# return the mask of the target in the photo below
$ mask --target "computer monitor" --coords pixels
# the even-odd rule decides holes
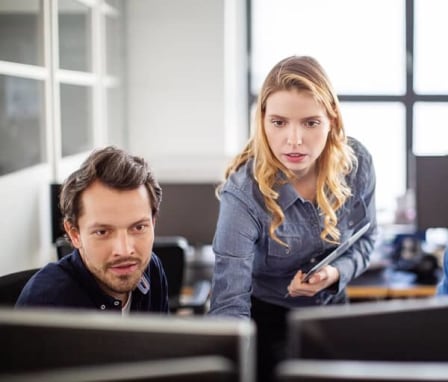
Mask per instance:
[[[448,364],[444,363],[426,362],[415,362],[345,361],[315,360],[301,360],[290,360],[282,362],[278,367],[276,373],[276,381],[279,382],[409,382],[413,381],[426,382],[443,382],[448,382]]]
[[[424,231],[430,228],[448,228],[448,204],[447,200],[448,190],[448,156],[415,156],[415,186],[416,208],[416,228],[420,231]]]
[[[213,241],[219,210],[219,201],[215,194],[215,189],[218,183],[161,183],[162,191],[162,199],[159,216],[156,222],[155,230],[155,234],[159,236],[180,236],[185,237],[190,245],[195,246],[210,245]]]
[[[215,356],[203,356],[199,357],[184,357],[180,358],[149,361],[120,363],[107,365],[70,367],[61,369],[41,370],[33,372],[21,372],[2,376],[5,381],[12,382],[105,382],[215,382],[234,382],[237,378],[237,374],[233,364],[226,358]]]
[[[56,183],[52,183],[50,186],[50,195],[51,223],[51,227],[52,243],[56,243],[56,240],[65,234],[65,231],[63,227],[63,217],[59,207],[59,201],[61,189],[61,184]]]
[[[289,345],[288,350],[291,358],[326,360],[414,361],[423,361],[444,362],[448,361],[448,353],[445,348],[448,341],[448,333],[446,329],[448,313],[448,297],[437,297],[424,299],[394,300],[379,302],[369,302],[347,305],[322,306],[293,311],[288,315]]]
[[[0,374],[15,373],[30,371],[42,371],[58,368],[105,365],[109,364],[213,355],[223,357],[234,363],[240,382],[253,381],[254,365],[253,351],[254,341],[254,325],[250,320],[216,318],[204,316],[196,317],[163,316],[154,314],[137,314],[125,316],[104,312],[57,310],[19,309],[0,309],[0,336],[1,340],[0,355],[1,363]]]

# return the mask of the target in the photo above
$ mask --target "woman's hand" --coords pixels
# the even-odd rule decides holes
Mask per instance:
[[[334,267],[330,265],[327,265],[319,271],[314,274],[307,282],[301,282],[305,275],[301,270],[298,271],[290,283],[287,289],[288,289],[289,296],[293,297],[304,296],[311,297],[320,291],[328,287],[333,284],[339,280],[339,271]]]

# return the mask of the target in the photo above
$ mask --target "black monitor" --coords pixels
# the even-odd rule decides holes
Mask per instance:
[[[218,183],[161,183],[162,191],[162,199],[159,216],[156,222],[155,233],[158,236],[181,236],[186,238],[189,244],[194,246],[209,245],[212,243],[217,223],[219,208],[219,201],[215,194],[215,189]]]
[[[444,363],[426,362],[407,362],[375,361],[348,361],[314,360],[301,360],[290,360],[282,362],[277,369],[277,382],[409,382],[413,381],[426,382],[448,382],[448,364]]]
[[[50,186],[50,201],[51,223],[51,227],[52,243],[55,243],[58,238],[64,236],[65,232],[63,225],[63,217],[60,210],[59,205],[59,201],[61,188],[61,184],[56,183],[52,183]]]
[[[448,203],[447,199],[448,191],[448,156],[415,156],[415,186],[416,208],[416,230],[423,231],[430,228],[448,228]]]
[[[21,372],[7,375],[3,375],[5,381],[13,382],[124,382],[234,382],[237,378],[237,374],[233,364],[227,358],[214,356],[203,356],[199,357],[185,357],[173,359],[121,363],[97,366],[87,366],[71,367],[59,369],[43,370],[32,372]]]
[[[71,311],[67,310],[11,309],[0,309],[0,336],[1,340],[0,355],[1,362],[0,375],[4,374],[45,371],[58,368],[107,365],[121,363],[173,359],[179,359],[184,357],[213,356],[224,357],[234,364],[238,374],[238,381],[253,382],[254,361],[253,356],[254,327],[251,321],[240,319],[221,319],[203,316],[189,317],[170,316],[151,314],[137,314],[125,316],[103,312]]]
[[[446,329],[448,313],[448,297],[436,297],[424,299],[394,300],[379,302],[369,302],[350,305],[342,305],[315,307],[291,312],[288,318],[289,342],[289,353],[292,358],[326,360],[397,361],[423,361],[444,362],[448,361],[448,353],[446,349],[448,341],[448,333]]]

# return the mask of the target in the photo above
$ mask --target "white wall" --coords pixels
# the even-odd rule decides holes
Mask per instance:
[[[1,213],[0,226],[0,240],[1,244],[0,257],[0,275],[23,269],[37,266],[43,259],[44,253],[50,258],[50,244],[44,245],[50,241],[43,237],[49,237],[50,227],[44,222],[49,222],[49,186],[45,187],[49,183],[50,175],[49,165],[39,165],[8,175],[0,177],[0,209]]]
[[[127,4],[128,105],[131,152],[147,157],[159,181],[181,180],[190,181],[213,181],[221,179],[228,160],[242,147],[247,135],[247,115],[244,111],[247,104],[245,41],[244,20],[244,0],[129,0]]]
[[[9,273],[29,268],[39,267],[57,258],[56,251],[51,241],[50,185],[53,180],[52,170],[48,164],[42,164],[9,174],[0,177],[0,241],[1,245],[0,256],[0,276]],[[58,172],[61,177],[58,182],[62,181],[85,159],[87,152],[63,160],[58,167]]]

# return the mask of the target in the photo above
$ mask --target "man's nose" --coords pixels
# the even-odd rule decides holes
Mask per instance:
[[[129,232],[118,232],[114,242],[114,250],[115,254],[120,255],[132,255],[134,252],[134,248],[133,241],[132,237],[127,233]]]

